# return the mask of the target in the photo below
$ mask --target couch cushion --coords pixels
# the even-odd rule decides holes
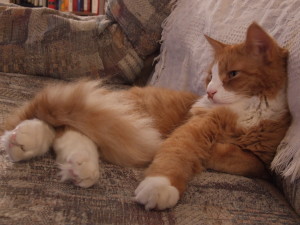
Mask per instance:
[[[284,179],[283,184],[284,192],[291,203],[300,215],[300,141],[299,137],[300,129],[300,97],[299,93],[300,79],[300,65],[299,61],[300,47],[300,13],[299,8],[300,4],[298,0],[284,1],[279,0],[243,1],[224,1],[220,0],[204,1],[194,0],[190,1],[178,0],[176,8],[168,18],[164,26],[163,37],[163,43],[160,58],[150,84],[158,86],[162,86],[177,89],[189,90],[199,94],[205,93],[203,79],[207,73],[207,69],[211,62],[212,58],[212,51],[211,47],[205,39],[204,34],[208,35],[220,41],[231,44],[241,42],[245,39],[245,32],[249,25],[255,20],[264,27],[283,46],[289,49],[290,53],[289,61],[288,65],[289,77],[288,97],[289,105],[293,118],[293,123],[284,139],[278,149],[278,153],[272,165],[279,175],[283,174]]]
[[[153,211],[147,211],[141,206],[135,203],[132,198],[134,191],[142,177],[142,170],[121,167],[102,162],[101,167],[102,177],[96,185],[88,189],[79,188],[70,183],[60,183],[54,154],[50,152],[44,156],[21,163],[13,163],[9,161],[4,150],[0,147],[0,224],[10,225],[19,224],[25,225],[40,224],[54,225],[61,224],[120,224],[124,225],[141,224],[177,224],[181,225],[210,224],[276,224],[295,225],[300,223],[299,218],[275,187],[264,181],[213,172],[206,172],[196,177],[189,185],[187,190],[177,206],[173,209],[161,212]],[[34,93],[46,84],[58,81],[52,78],[0,73],[0,129],[3,128],[3,124],[7,115],[26,100],[32,97]]]
[[[35,76],[31,76],[20,74],[8,74],[0,72],[0,136],[3,131],[3,126],[6,118],[13,109],[22,105],[26,101],[33,97],[34,93],[41,89],[44,85],[49,83],[57,82],[57,80],[52,78]]]
[[[105,77],[121,83],[132,83],[140,73],[144,63],[143,59],[138,55],[126,37],[119,25],[115,24],[105,16],[85,17],[76,16],[69,13],[64,13],[46,8],[37,8],[11,7],[0,4],[0,71],[6,72],[45,76],[69,80],[84,77],[93,77],[91,78]]]

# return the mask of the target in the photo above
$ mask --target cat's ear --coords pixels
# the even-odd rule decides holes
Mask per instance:
[[[224,44],[206,35],[204,35],[207,40],[213,48],[216,54],[217,54],[223,51],[223,50],[226,45],[227,44]]]
[[[271,60],[272,51],[274,47],[274,42],[272,38],[264,31],[262,27],[261,27],[256,23],[254,22],[248,27],[245,45],[248,52],[254,54],[252,55],[261,56],[267,60]]]

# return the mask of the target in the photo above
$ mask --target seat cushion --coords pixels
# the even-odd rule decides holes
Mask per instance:
[[[100,163],[102,176],[95,186],[87,189],[83,189],[75,186],[71,183],[62,183],[57,175],[59,171],[55,162],[55,154],[51,151],[42,157],[19,163],[12,163],[7,157],[5,152],[1,147],[0,154],[0,224],[13,225],[17,223],[22,225],[43,224],[53,225],[62,224],[120,224],[124,225],[141,224],[180,224],[185,225],[206,224],[284,224],[288,225],[299,224],[300,220],[279,191],[271,184],[265,181],[209,171],[195,177],[189,185],[184,195],[175,208],[161,212],[155,211],[148,211],[133,201],[134,191],[142,177],[142,169],[123,168],[103,162]],[[3,131],[3,125],[6,117],[25,101],[31,98],[40,88],[49,83],[58,82],[58,80],[50,78],[17,74],[0,73],[0,127]]]

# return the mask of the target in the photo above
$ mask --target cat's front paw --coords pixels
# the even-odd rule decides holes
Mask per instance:
[[[158,177],[146,177],[139,185],[135,191],[135,201],[139,203],[144,205],[146,210],[154,209],[163,210],[175,206],[179,199],[179,192],[177,188],[171,185],[171,184],[168,178],[166,177],[160,176],[156,176]]]
[[[15,162],[32,158],[33,157],[41,155],[47,152],[51,145],[54,139],[55,135],[55,131],[48,125],[42,121],[35,119],[30,120],[26,120],[19,124],[15,129],[10,131],[6,131],[1,138],[1,142],[10,159]]]
[[[86,157],[86,154],[77,152],[69,156],[67,160],[59,166],[61,170],[59,174],[61,177],[61,181],[71,180],[76,186],[80,186],[81,187],[86,188],[90,187],[96,183],[100,177],[99,166],[98,162],[90,159]]]

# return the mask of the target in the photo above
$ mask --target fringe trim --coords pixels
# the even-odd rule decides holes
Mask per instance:
[[[160,41],[159,42],[161,45],[160,50],[160,54],[156,57],[154,58],[153,63],[153,64],[159,61],[161,61],[160,62],[156,64],[155,71],[155,77],[153,77],[151,83],[154,84],[156,83],[165,67],[167,49],[164,42],[167,38],[168,34],[172,27],[174,23],[175,18],[174,13],[175,15],[174,11],[176,11],[176,9],[180,2],[180,0],[171,0],[169,3],[171,9],[171,13],[170,14],[162,23],[162,29],[163,29]]]
[[[282,175],[284,179],[285,178],[289,178],[291,183],[296,181],[296,180],[300,178],[300,142],[298,133],[296,128],[299,127],[300,124],[293,124],[288,131],[285,138],[282,141],[277,150],[277,154],[273,160],[271,165],[271,169],[275,171],[276,173]]]

